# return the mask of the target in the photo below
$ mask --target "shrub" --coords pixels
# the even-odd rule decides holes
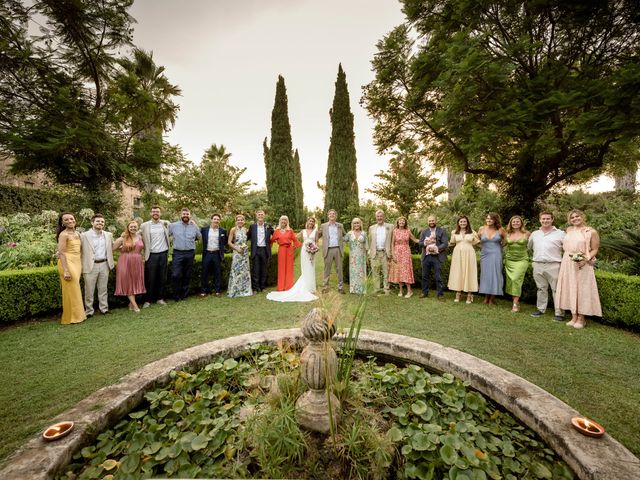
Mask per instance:
[[[0,322],[10,322],[31,318],[60,310],[62,305],[59,275],[56,266],[51,266],[20,270],[10,270],[0,271]],[[190,282],[190,293],[200,292],[201,278],[201,257],[197,254]],[[115,284],[115,269],[111,271],[108,286],[110,306],[124,305],[128,302],[126,297],[114,296]],[[269,263],[267,285],[273,285],[277,283],[277,254],[274,254]],[[231,253],[227,254],[224,259],[222,270],[222,284],[227,286],[232,257]],[[171,298],[171,260],[170,258],[165,294],[166,298]]]

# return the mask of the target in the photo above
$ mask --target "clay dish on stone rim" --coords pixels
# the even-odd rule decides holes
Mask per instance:
[[[44,440],[48,441],[52,441],[57,440],[69,434],[72,430],[74,426],[74,422],[70,421],[65,421],[56,424],[49,427],[43,432],[42,436]]]

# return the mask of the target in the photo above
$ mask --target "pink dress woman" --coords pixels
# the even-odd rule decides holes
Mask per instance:
[[[133,244],[133,250],[125,251],[123,245],[123,251],[119,257],[116,268],[116,284],[115,295],[122,296],[136,295],[146,293],[144,282],[144,262],[141,253],[144,247],[143,240],[139,239]]]
[[[410,285],[414,283],[414,279],[412,259],[409,243],[410,237],[410,231],[407,229],[398,228],[394,230],[395,240],[393,255],[394,260],[390,262],[389,282],[396,283],[405,283]]]
[[[602,317],[602,312],[593,264],[588,263],[581,267],[570,258],[572,254],[580,252],[589,257],[591,256],[590,248],[592,231],[589,227],[583,229],[569,228],[563,240],[563,248],[564,252],[557,283],[556,295],[559,307],[564,310],[570,310],[572,314]]]

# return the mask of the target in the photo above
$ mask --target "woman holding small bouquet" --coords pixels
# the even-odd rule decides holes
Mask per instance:
[[[602,317],[602,313],[594,270],[594,265],[600,244],[598,232],[587,225],[584,213],[576,209],[569,211],[568,218],[569,225],[563,243],[563,257],[558,278],[557,293],[559,307],[564,310],[571,310],[572,318],[568,325],[578,329],[585,328],[585,315]]]
[[[232,298],[237,297],[251,296],[253,293],[251,285],[251,281],[248,250],[247,243],[247,231],[244,227],[245,219],[244,215],[238,214],[236,217],[236,224],[229,233],[228,242],[229,247],[233,250],[233,254],[228,287],[228,296]]]
[[[357,294],[366,294],[366,284],[367,274],[366,267],[367,261],[368,239],[366,234],[363,230],[363,224],[361,219],[356,217],[351,221],[351,230],[345,235],[344,240],[349,244],[349,279],[350,293]]]
[[[286,302],[296,301],[305,302],[316,300],[318,298],[314,295],[316,288],[315,263],[315,255],[318,251],[316,221],[314,217],[309,217],[303,230],[298,235],[302,240],[303,247],[300,254],[301,270],[301,275],[296,282],[290,289],[283,291],[271,292],[267,295],[267,299],[275,301]],[[280,280],[280,252],[283,250],[279,250],[279,266],[278,271]],[[293,255],[291,260],[291,273],[293,276]],[[293,252],[293,248],[289,249]]]

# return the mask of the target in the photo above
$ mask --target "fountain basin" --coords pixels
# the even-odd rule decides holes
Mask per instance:
[[[572,427],[571,421],[579,412],[535,385],[495,365],[454,349],[429,341],[394,334],[362,330],[357,349],[360,354],[373,354],[382,358],[387,357],[399,363],[413,363],[434,371],[453,374],[503,407],[542,438],[572,469],[579,479],[640,478],[640,460],[607,433],[601,438],[585,437]],[[274,345],[283,340],[301,347],[305,341],[299,329],[286,329],[246,334],[215,341],[187,349],[152,363],[122,378],[120,382],[97,391],[54,419],[53,423],[64,420],[73,420],[76,426],[69,435],[56,442],[45,442],[38,434],[10,457],[0,475],[4,479],[49,479],[61,471],[70,461],[74,453],[91,442],[100,433],[139,405],[147,391],[168,384],[170,371],[183,369],[194,370],[202,368],[215,356],[236,357],[254,345],[261,344]]]

